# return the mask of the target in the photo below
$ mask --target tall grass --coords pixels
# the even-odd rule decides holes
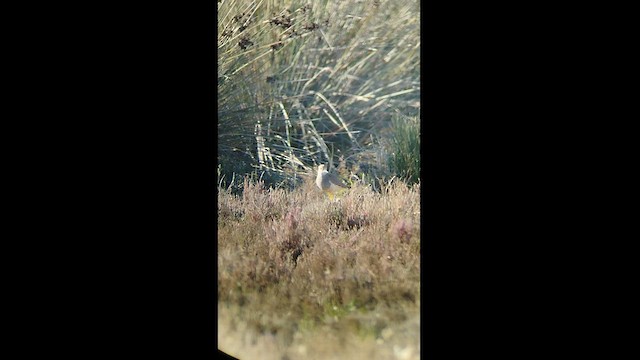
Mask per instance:
[[[242,174],[257,170],[265,172],[264,178],[267,183],[282,181],[299,184],[301,174],[311,171],[314,164],[330,162],[341,156],[348,167],[359,165],[361,170],[385,172],[379,136],[389,126],[392,115],[396,112],[415,115],[420,105],[420,70],[419,1],[350,1],[330,0],[309,2],[296,0],[288,2],[272,0],[225,0],[218,3],[218,159],[228,180],[235,173]]]

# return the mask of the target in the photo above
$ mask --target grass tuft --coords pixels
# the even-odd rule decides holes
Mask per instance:
[[[343,156],[349,167],[359,166],[358,171],[371,175],[386,173],[382,156],[380,132],[391,127],[391,117],[396,113],[415,115],[420,107],[420,2],[415,0],[378,2],[329,0],[312,2],[297,0],[285,3],[272,0],[226,0],[218,3],[218,160],[229,181],[233,173],[243,176],[256,170],[265,173],[265,181],[270,184],[281,183],[290,187],[298,185],[300,173],[308,172],[314,164],[332,161],[338,156]]]
[[[420,176],[420,122],[418,117],[411,117],[395,116],[391,124],[393,124],[389,147],[391,153],[388,159],[390,170],[396,174],[403,180],[410,184],[418,183]]]

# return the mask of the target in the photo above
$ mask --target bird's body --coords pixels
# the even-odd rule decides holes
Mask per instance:
[[[316,180],[316,184],[322,191],[327,193],[332,201],[335,192],[347,187],[335,174],[329,173],[325,168],[325,164],[318,165],[318,172]]]

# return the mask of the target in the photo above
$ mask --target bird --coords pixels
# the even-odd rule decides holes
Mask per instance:
[[[348,188],[336,175],[328,172],[325,167],[325,164],[320,164],[318,167],[318,171],[316,179],[316,184],[323,192],[327,193],[330,199],[333,200],[334,194],[342,188]]]

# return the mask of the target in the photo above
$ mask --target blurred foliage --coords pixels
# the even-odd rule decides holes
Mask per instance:
[[[411,117],[395,116],[392,121],[392,127],[389,148],[391,152],[388,158],[390,168],[392,172],[408,183],[411,184],[418,182],[420,178],[420,122],[418,117]]]

